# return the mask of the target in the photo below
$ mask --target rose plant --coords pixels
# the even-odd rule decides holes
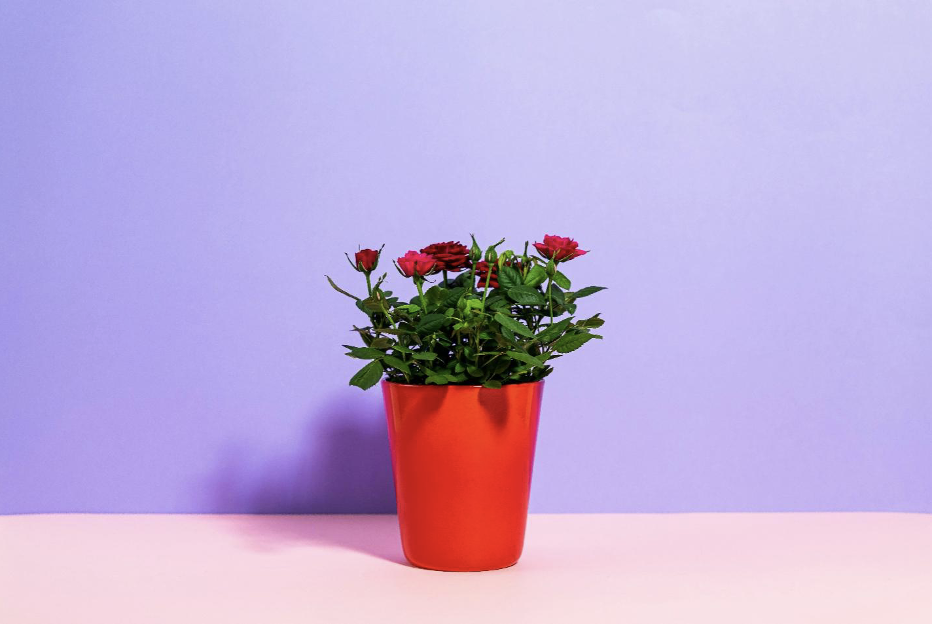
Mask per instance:
[[[413,281],[417,295],[406,301],[383,287],[387,272],[372,282],[372,275],[378,266],[382,250],[362,249],[348,262],[366,278],[366,296],[357,297],[328,280],[334,289],[352,299],[368,319],[368,325],[352,328],[360,337],[364,346],[344,345],[348,356],[368,361],[348,382],[365,390],[377,383],[384,374],[390,382],[410,384],[482,385],[493,389],[508,384],[538,381],[552,372],[552,361],[601,336],[590,331],[604,324],[598,313],[581,320],[576,317],[578,300],[605,289],[597,285],[572,290],[571,280],[563,272],[564,264],[587,253],[571,238],[546,235],[543,241],[534,243],[536,255],[528,253],[528,242],[520,254],[511,250],[497,251],[504,239],[482,251],[474,238],[470,247],[454,242],[435,243],[416,251],[409,251],[394,262],[399,274]]]

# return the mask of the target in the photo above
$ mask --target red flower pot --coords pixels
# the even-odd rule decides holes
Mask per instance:
[[[499,389],[471,386],[407,385],[381,381],[386,410],[402,543],[406,558],[417,567],[450,571],[475,571],[496,569],[514,565],[522,554],[536,438],[544,381],[503,386]]]

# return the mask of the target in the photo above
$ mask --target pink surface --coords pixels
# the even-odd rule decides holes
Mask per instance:
[[[56,515],[0,517],[0,623],[41,622],[421,622],[727,622],[756,623],[845,622],[932,622],[932,516],[901,514],[733,514],[607,515],[539,515],[530,517],[525,554],[515,568],[483,573],[439,573],[403,565],[395,516],[266,516]]]

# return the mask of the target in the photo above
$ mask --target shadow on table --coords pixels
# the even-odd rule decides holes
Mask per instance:
[[[310,545],[339,548],[358,552],[403,565],[408,565],[402,551],[397,520],[395,516],[358,514],[337,516],[327,515],[254,515],[234,516],[235,528],[246,536],[251,548],[262,551],[274,550],[301,545]]]
[[[306,543],[346,548],[401,563],[403,559],[396,517],[357,517],[332,518],[308,514],[395,514],[395,501],[387,429],[381,404],[365,398],[342,394],[311,413],[296,452],[258,460],[248,447],[241,445],[227,449],[208,484],[208,495],[215,512],[226,514],[251,514],[236,517],[236,524],[258,548],[266,549]]]

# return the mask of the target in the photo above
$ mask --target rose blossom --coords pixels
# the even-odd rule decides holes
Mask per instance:
[[[422,277],[435,273],[438,269],[436,258],[430,255],[411,250],[397,260],[397,265],[399,269],[405,277],[412,277],[417,276]]]
[[[588,252],[578,248],[578,243],[570,238],[550,235],[545,235],[543,243],[534,243],[535,247],[542,257],[552,259],[557,262],[570,260],[579,256],[586,254]]]
[[[421,249],[421,253],[429,254],[437,260],[437,264],[438,270],[444,271],[455,272],[461,271],[469,266],[469,249],[458,241],[454,242],[435,243]]]

